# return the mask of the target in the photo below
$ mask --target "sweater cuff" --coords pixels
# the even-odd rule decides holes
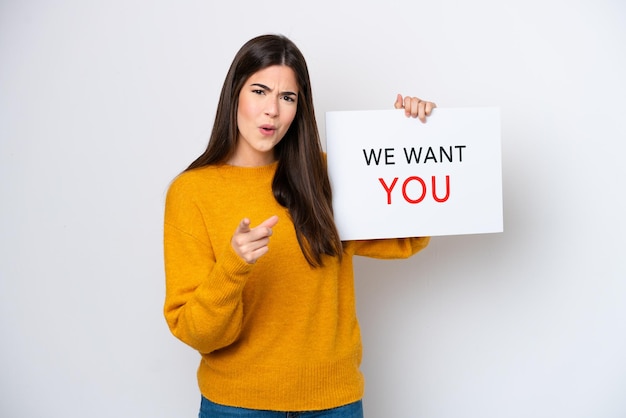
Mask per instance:
[[[212,288],[217,288],[222,289],[221,296],[222,302],[230,301],[232,297],[233,293],[240,293],[245,285],[254,267],[254,264],[250,264],[237,255],[229,242],[227,247],[221,252],[222,256],[217,262],[214,270]]]

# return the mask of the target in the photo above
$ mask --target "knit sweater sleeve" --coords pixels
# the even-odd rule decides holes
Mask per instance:
[[[430,237],[413,237],[411,238],[385,239],[371,240],[362,240],[350,241],[346,243],[346,248],[348,252],[356,255],[374,258],[385,259],[390,259],[407,258],[415,254],[425,248],[430,241]]]
[[[193,182],[185,182],[179,178],[171,185],[166,198],[164,226],[164,254],[166,285],[164,313],[168,325],[172,333],[182,341],[202,353],[208,353],[231,344],[238,336],[241,329],[243,315],[242,292],[252,267],[236,255],[229,242],[223,243],[212,243],[205,223],[209,221],[195,200],[196,193]],[[213,246],[224,245],[221,255],[218,260]]]

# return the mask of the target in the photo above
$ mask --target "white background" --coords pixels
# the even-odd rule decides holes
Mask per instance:
[[[418,95],[449,107],[499,105],[502,109],[503,173],[505,233],[434,238],[429,248],[407,261],[357,260],[358,306],[364,336],[367,416],[436,418],[583,417],[626,417],[626,295],[624,164],[626,98],[626,7],[620,0],[430,1],[283,1],[243,2],[104,0],[92,1],[0,1],[0,416],[5,417],[196,417],[199,400],[195,379],[198,355],[170,335],[162,318],[163,282],[161,227],[164,195],[169,181],[205,148],[222,82],[235,51],[249,38],[268,31],[287,34],[300,46],[310,65],[320,128],[326,110],[360,110],[392,107],[396,92]]]

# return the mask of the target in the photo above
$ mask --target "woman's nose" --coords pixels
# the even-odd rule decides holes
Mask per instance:
[[[269,116],[273,117],[277,116],[279,112],[278,109],[278,99],[270,98],[266,103],[265,113]]]

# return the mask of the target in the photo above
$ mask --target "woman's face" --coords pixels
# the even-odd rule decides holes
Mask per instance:
[[[291,68],[283,65],[274,65],[258,71],[249,77],[244,84],[240,92],[237,113],[238,136],[235,153],[228,163],[239,166],[257,166],[266,165],[275,161],[274,148],[282,139],[289,128],[296,114],[298,98],[298,87],[295,74]]]

